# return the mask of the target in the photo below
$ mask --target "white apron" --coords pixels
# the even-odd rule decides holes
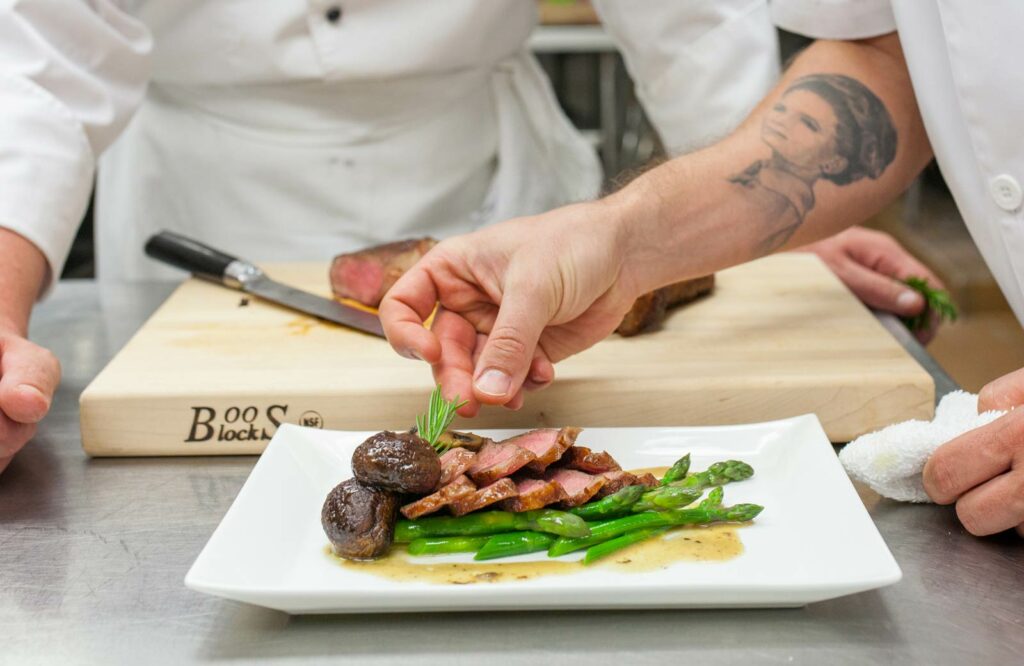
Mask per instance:
[[[499,62],[492,71],[470,70],[384,81],[319,82],[248,86],[192,86],[151,83],[146,98],[126,130],[100,160],[96,205],[98,276],[102,282],[179,277],[181,273],[146,258],[140,251],[149,235],[164,228],[177,231],[254,262],[320,260],[367,245],[416,236],[448,237],[506,218],[536,213],[597,194],[602,176],[595,153],[563,115],[543,72],[530,54],[523,52]]]

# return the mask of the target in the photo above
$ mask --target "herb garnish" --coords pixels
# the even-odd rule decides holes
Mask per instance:
[[[441,386],[437,384],[431,394],[430,401],[427,413],[417,416],[416,422],[418,435],[429,443],[439,454],[444,453],[451,445],[438,441],[442,434],[448,429],[455,417],[455,411],[469,401],[459,402],[458,394],[450,402],[444,399],[441,390]]]
[[[910,331],[915,332],[925,329],[930,324],[932,312],[936,312],[940,321],[956,321],[958,314],[957,308],[953,302],[948,291],[930,287],[926,279],[918,277],[910,277],[904,281],[908,286],[922,294],[926,303],[925,307],[919,314],[912,317],[906,317],[900,318]]]

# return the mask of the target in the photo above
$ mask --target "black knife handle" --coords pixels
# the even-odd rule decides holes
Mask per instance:
[[[188,237],[169,231],[162,231],[149,238],[144,247],[145,253],[150,257],[190,272],[198,276],[220,282],[226,282],[226,270],[234,262],[245,263],[232,256],[210,247]]]

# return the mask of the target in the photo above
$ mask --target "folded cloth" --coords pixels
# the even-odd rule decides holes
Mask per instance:
[[[978,415],[977,396],[963,391],[955,391],[943,397],[931,422],[912,420],[892,425],[878,431],[864,435],[851,442],[841,451],[839,458],[850,477],[867,485],[880,495],[894,500],[912,502],[930,502],[922,483],[922,473],[927,460],[937,448],[967,431],[986,425],[1005,413],[1000,411],[989,411]]]

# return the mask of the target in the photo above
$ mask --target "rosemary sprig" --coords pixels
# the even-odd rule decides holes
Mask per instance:
[[[940,321],[956,321],[958,314],[957,308],[947,291],[930,287],[926,279],[918,277],[910,277],[904,281],[908,286],[922,294],[925,299],[926,305],[922,312],[912,317],[900,318],[910,331],[916,332],[926,328],[930,324],[932,311],[937,313]]]
[[[418,436],[426,440],[439,454],[446,452],[450,445],[438,441],[442,434],[448,429],[455,417],[455,411],[468,402],[466,401],[459,402],[459,395],[450,401],[444,400],[440,385],[436,385],[431,394],[427,413],[417,416],[416,421]]]

